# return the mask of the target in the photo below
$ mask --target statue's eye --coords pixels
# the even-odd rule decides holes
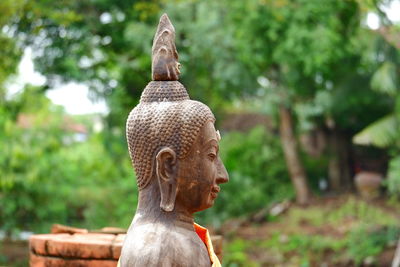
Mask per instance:
[[[213,161],[216,157],[216,154],[212,153],[209,153],[208,155],[209,159]]]

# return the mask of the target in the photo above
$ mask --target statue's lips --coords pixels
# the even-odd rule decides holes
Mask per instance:
[[[218,186],[213,186],[211,191],[211,195],[214,199],[215,198],[218,196],[218,192],[220,191],[220,187]]]

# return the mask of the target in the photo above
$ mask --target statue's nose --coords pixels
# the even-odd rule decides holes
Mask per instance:
[[[219,157],[218,159],[218,167],[216,183],[219,184],[227,183],[229,180],[229,176],[227,171],[221,159]]]

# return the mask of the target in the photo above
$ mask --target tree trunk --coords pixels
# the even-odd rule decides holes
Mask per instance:
[[[281,106],[280,109],[280,133],[282,144],[287,166],[289,171],[290,176],[295,190],[297,203],[303,205],[308,204],[311,196],[310,190],[308,186],[307,179],[304,168],[300,160],[298,148],[296,138],[294,133],[293,124],[293,120],[291,110],[285,107]]]
[[[352,179],[354,175],[353,173],[351,160],[352,156],[351,154],[352,152],[351,146],[352,144],[351,137],[345,134],[342,134],[340,138],[341,156],[341,158],[340,156],[342,168],[341,166],[342,174],[342,190],[347,191],[351,190],[353,186]]]
[[[330,155],[328,171],[329,178],[329,182],[330,190],[337,192],[348,191],[351,187],[351,176],[352,178],[350,163],[350,144],[346,135],[341,133],[336,129],[332,129],[329,136],[329,143]]]
[[[340,190],[341,184],[341,178],[340,159],[339,144],[337,132],[334,130],[332,130],[329,136],[329,148],[330,152],[328,169],[329,187],[330,190],[336,192]]]

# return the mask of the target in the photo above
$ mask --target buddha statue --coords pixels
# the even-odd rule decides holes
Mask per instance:
[[[137,210],[125,239],[119,263],[121,267],[148,266],[221,266],[214,253],[207,229],[194,223],[193,214],[211,207],[220,191],[220,184],[228,182],[228,174],[218,154],[220,136],[214,127],[215,118],[209,107],[200,102],[191,100],[184,86],[179,82],[180,66],[175,45],[175,30],[168,17],[165,13],[161,18],[154,38],[152,50],[152,80],[143,91],[140,102],[130,113],[127,122],[126,133],[130,156],[135,169],[139,193]]]

